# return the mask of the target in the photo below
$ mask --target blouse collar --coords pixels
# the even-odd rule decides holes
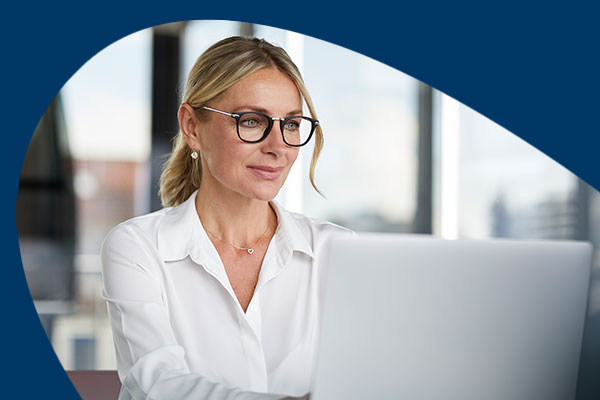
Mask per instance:
[[[157,240],[158,249],[164,261],[174,261],[190,256],[195,259],[203,254],[214,253],[212,244],[205,231],[196,212],[195,201],[198,191],[196,190],[188,199],[179,205],[167,209],[158,229]],[[274,236],[274,240],[281,260],[289,260],[295,250],[314,258],[313,250],[307,238],[309,232],[303,233],[294,216],[275,201],[270,202],[278,217],[278,226]]]

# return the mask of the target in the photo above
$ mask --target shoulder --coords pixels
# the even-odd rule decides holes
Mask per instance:
[[[332,222],[308,216],[300,213],[288,212],[290,217],[302,231],[309,231],[313,234],[323,235],[332,234],[353,234],[353,231],[347,228]]]
[[[287,211],[282,207],[278,205],[279,212],[281,220],[281,229],[285,237],[290,239],[294,248],[305,252],[312,255],[318,254],[330,237],[340,235],[354,235],[353,231],[337,224],[332,222],[312,217],[299,213]]]
[[[120,253],[124,256],[145,254],[155,260],[178,259],[185,256],[194,242],[193,235],[195,231],[195,227],[199,222],[195,208],[195,193],[185,201],[177,206],[169,207],[147,214],[133,218],[121,223],[112,229],[106,236],[103,242],[101,254],[104,256],[109,254]]]
[[[157,282],[161,279],[161,268],[163,258],[159,250],[158,241],[158,231],[165,218],[169,213],[170,209],[163,209],[152,213],[132,218],[119,224],[111,229],[105,237],[102,243],[100,253],[102,272],[106,286],[108,281],[114,283],[119,280],[124,279],[129,280],[134,273],[138,281],[142,275]]]
[[[173,207],[169,207],[150,213],[132,218],[120,223],[112,228],[106,235],[102,243],[102,252],[112,249],[126,248],[134,242],[139,244],[141,242],[146,242],[150,244],[154,242],[161,223],[166,215],[168,215]]]

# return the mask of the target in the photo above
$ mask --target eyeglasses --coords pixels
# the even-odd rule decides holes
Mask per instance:
[[[320,121],[304,116],[293,116],[285,118],[277,117],[272,117],[266,114],[259,112],[249,112],[231,113],[204,106],[201,108],[232,117],[236,120],[236,126],[238,137],[243,141],[249,143],[257,143],[263,141],[269,134],[276,120],[280,122],[280,126],[284,143],[289,146],[296,147],[301,147],[308,143]]]

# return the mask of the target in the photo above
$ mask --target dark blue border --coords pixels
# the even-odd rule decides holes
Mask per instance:
[[[3,326],[0,337],[5,348],[2,376],[5,387],[15,388],[15,398],[77,398],[51,349],[35,314],[20,262],[15,222],[15,206],[20,169],[29,140],[40,117],[61,86],[85,61],[107,45],[132,32],[162,23],[191,19],[223,19],[249,21],[297,31],[341,45],[386,63],[448,94],[490,118],[549,155],[596,188],[600,188],[600,170],[596,164],[599,134],[598,115],[600,88],[598,46],[600,35],[597,10],[571,2],[568,8],[544,4],[523,6],[504,2],[484,7],[474,4],[467,6],[452,2],[442,5],[422,2],[390,9],[382,2],[369,2],[353,9],[347,2],[343,9],[328,10],[311,2],[242,7],[233,4],[180,1],[170,4],[106,1],[101,3],[35,4],[28,2],[3,6],[1,87],[3,95],[2,119],[3,155],[0,159],[4,190],[1,199],[5,222],[1,227],[5,260],[4,288],[2,292]]]

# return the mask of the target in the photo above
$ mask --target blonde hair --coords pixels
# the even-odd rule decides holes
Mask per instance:
[[[209,47],[198,59],[189,74],[181,100],[195,108],[200,108],[245,77],[263,68],[275,68],[289,76],[295,84],[308,108],[312,118],[318,119],[310,97],[298,69],[284,49],[273,45],[263,39],[234,36],[222,40]],[[202,171],[200,157],[194,160],[191,156],[192,151],[187,144],[180,130],[175,137],[172,151],[164,165],[160,180],[160,188],[159,192],[163,206],[175,206],[185,201],[200,185]],[[315,190],[321,194],[314,181],[314,172],[317,160],[323,145],[323,134],[320,125],[315,129],[315,143],[309,170],[310,181]],[[207,110],[197,110],[198,118],[206,118]]]

